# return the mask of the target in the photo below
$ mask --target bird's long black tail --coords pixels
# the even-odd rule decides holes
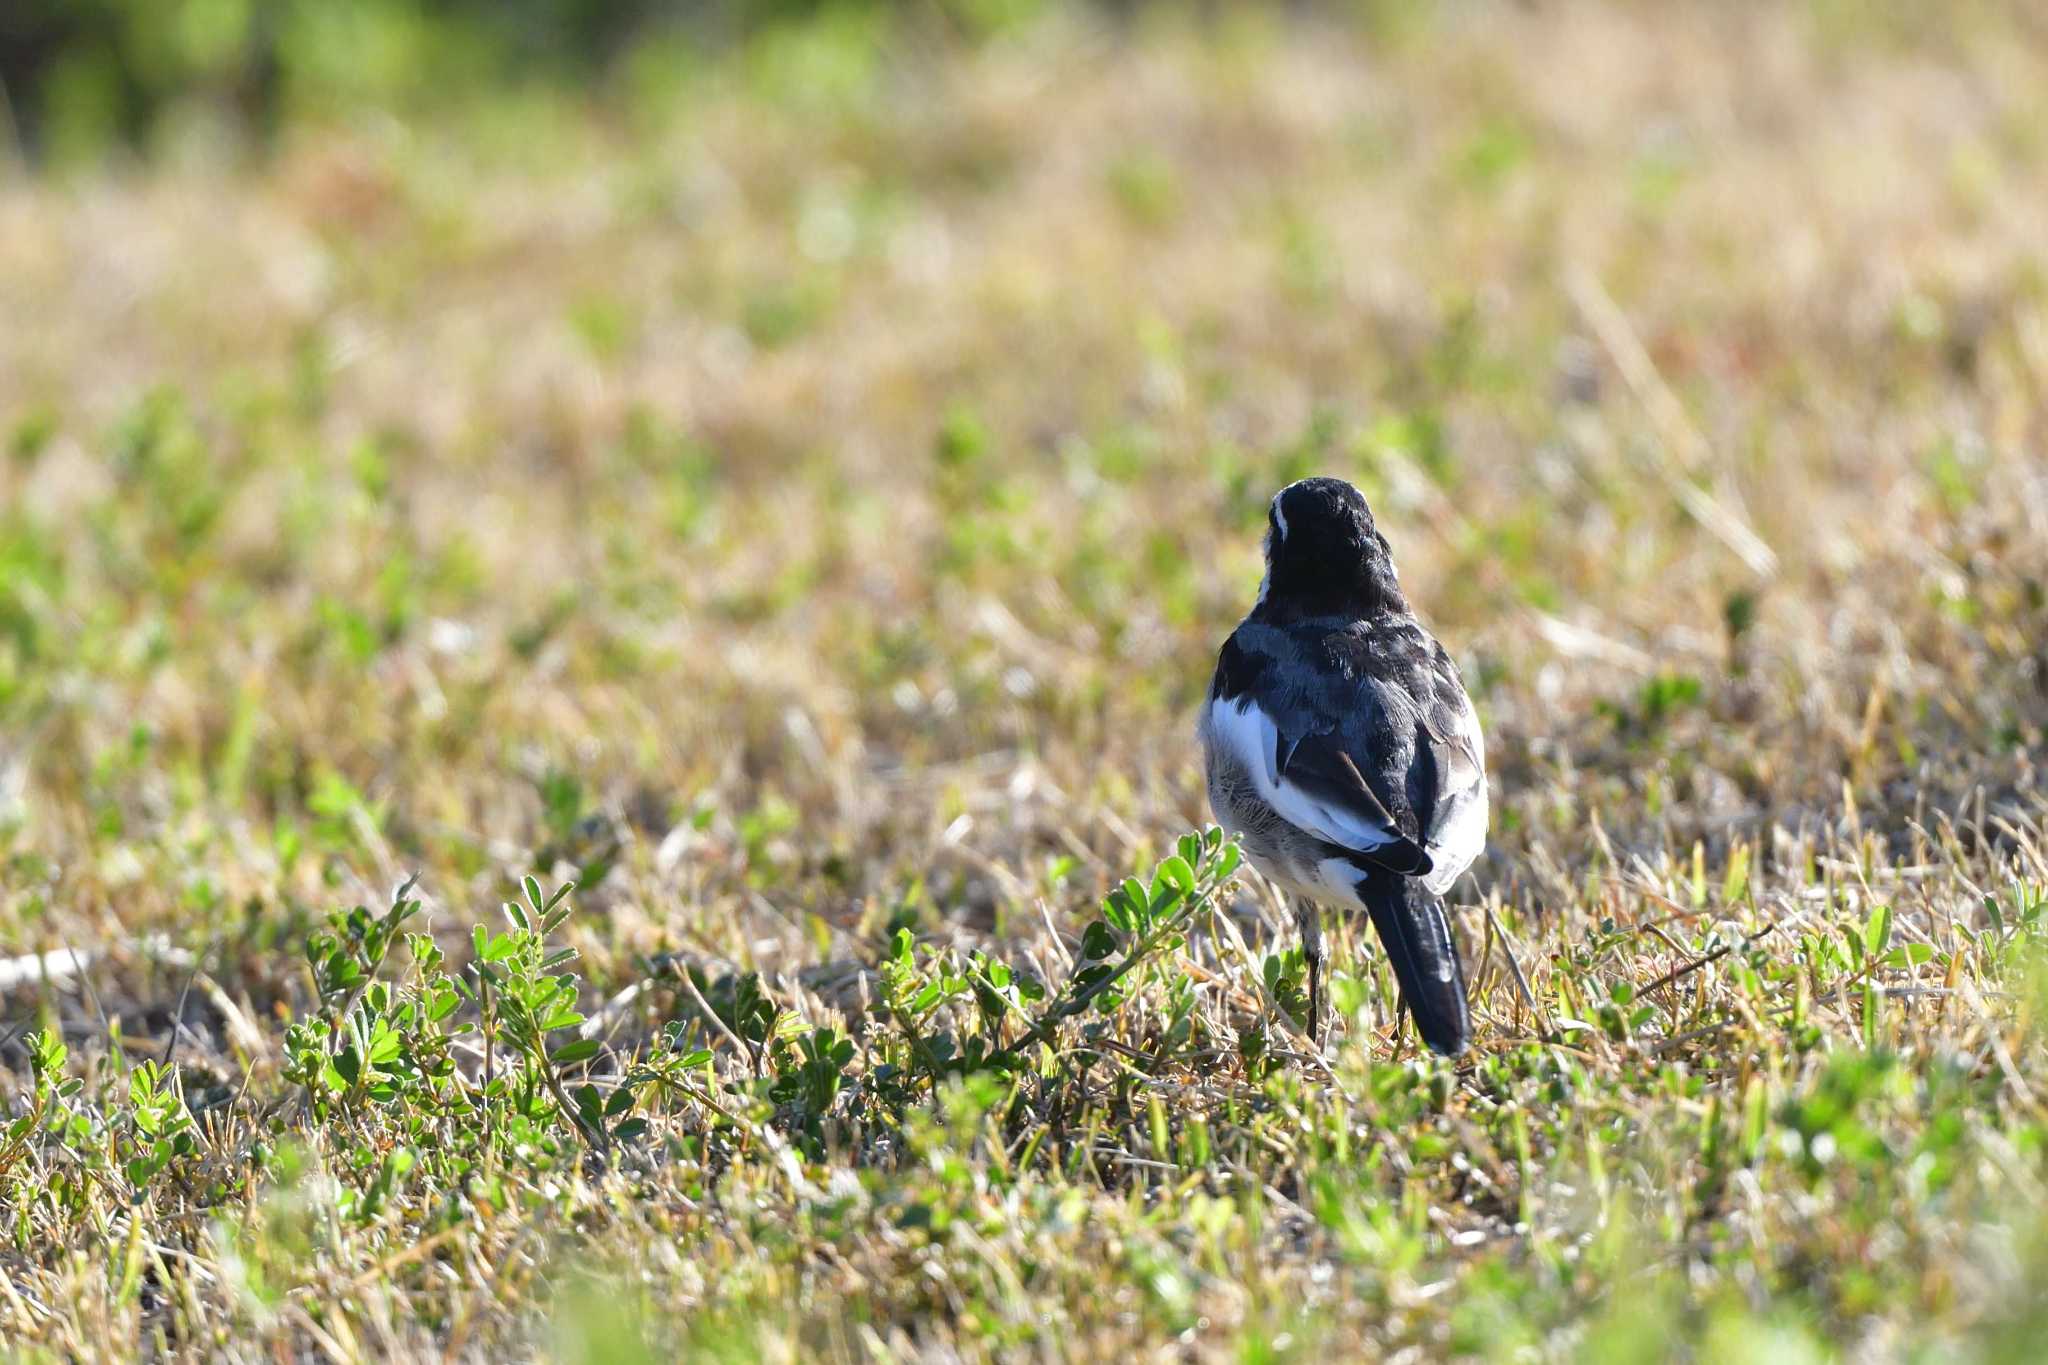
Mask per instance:
[[[1439,1053],[1452,1057],[1464,1051],[1471,1038],[1471,1024],[1462,966],[1442,899],[1425,889],[1418,879],[1382,873],[1363,877],[1358,888],[1399,981],[1402,998],[1427,1046]]]

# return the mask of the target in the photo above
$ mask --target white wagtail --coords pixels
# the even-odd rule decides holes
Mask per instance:
[[[1388,547],[1358,489],[1337,478],[1311,478],[1286,486],[1271,501],[1265,551],[1267,573],[1255,606],[1224,645],[1200,725],[1212,808],[1262,873],[1293,894],[1307,965],[1312,1028],[1321,1037],[1324,954],[1318,905],[1367,911],[1395,969],[1404,1003],[1429,1047],[1451,1056],[1466,1048],[1471,1030],[1463,971],[1441,896],[1484,848],[1489,817],[1483,742],[1475,710],[1446,651],[1419,623],[1402,594]]]

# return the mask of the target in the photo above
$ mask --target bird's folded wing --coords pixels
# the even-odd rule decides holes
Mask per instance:
[[[1423,841],[1434,866],[1424,877],[1425,888],[1441,896],[1484,849],[1488,819],[1488,804],[1481,733],[1469,701],[1465,701],[1458,714],[1447,724],[1424,724],[1424,740],[1436,773],[1434,805],[1424,822]]]
[[[1420,876],[1431,870],[1431,858],[1416,841],[1403,833],[1386,805],[1365,780],[1355,760],[1332,735],[1285,735],[1269,714],[1249,697],[1211,702],[1211,730],[1219,741],[1232,745],[1242,765],[1258,785],[1259,795],[1285,820],[1313,836],[1403,875]]]
[[[1280,747],[1278,767],[1280,788],[1308,801],[1330,827],[1352,837],[1322,832],[1322,837],[1360,853],[1388,869],[1411,877],[1429,873],[1432,859],[1418,842],[1401,832],[1395,817],[1364,777],[1356,761],[1335,735],[1308,735]]]

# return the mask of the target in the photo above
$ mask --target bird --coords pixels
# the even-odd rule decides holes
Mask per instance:
[[[1198,726],[1211,808],[1254,866],[1292,896],[1307,972],[1310,1030],[1320,1046],[1323,1035],[1323,905],[1368,915],[1393,966],[1403,1004],[1425,1045],[1449,1057],[1466,1050],[1472,1031],[1465,977],[1442,897],[1484,849],[1489,821],[1483,736],[1476,711],[1450,655],[1416,617],[1400,587],[1391,552],[1362,493],[1343,479],[1313,476],[1284,486],[1270,501],[1264,549],[1266,572],[1255,604],[1223,645]]]

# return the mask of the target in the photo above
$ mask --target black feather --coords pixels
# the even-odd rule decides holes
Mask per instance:
[[[1456,1057],[1469,1044],[1472,1031],[1462,967],[1441,897],[1429,893],[1417,880],[1398,876],[1366,875],[1358,887],[1399,982],[1402,998],[1424,1041],[1433,1051]]]
[[[1279,773],[1309,796],[1363,817],[1366,823],[1390,831],[1391,841],[1366,850],[1331,845],[1331,852],[1367,870],[1373,865],[1407,876],[1426,876],[1433,868],[1433,861],[1419,842],[1402,832],[1403,820],[1390,811],[1362,774],[1350,754],[1323,736],[1308,736],[1289,745],[1282,741],[1277,764]],[[1414,825],[1412,816],[1405,823]]]

